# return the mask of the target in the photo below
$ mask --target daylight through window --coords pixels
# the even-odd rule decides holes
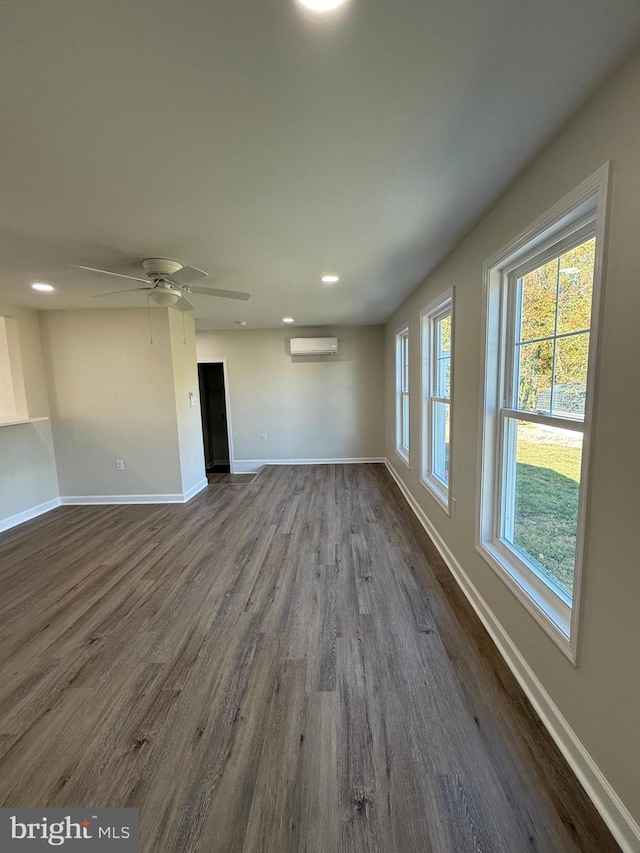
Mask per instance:
[[[573,605],[579,592],[583,550],[590,413],[595,342],[593,338],[599,294],[598,242],[602,238],[607,169],[603,169],[540,220],[540,227],[530,229],[487,266],[487,329],[479,550],[569,656],[575,661],[575,627],[578,611]]]
[[[452,343],[452,293],[450,292],[438,300],[436,304],[422,312],[422,355],[423,369],[422,482],[448,513],[450,507],[451,427]]]
[[[573,589],[591,316],[595,239],[591,238],[523,274],[511,274],[508,279],[508,300],[513,300],[514,340],[508,354],[506,400],[503,415],[503,461],[502,534],[505,541],[568,600],[572,599]]]
[[[396,449],[401,458],[408,463],[409,459],[409,331],[407,327],[396,333]]]

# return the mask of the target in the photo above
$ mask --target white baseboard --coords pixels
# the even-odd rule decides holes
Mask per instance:
[[[204,479],[183,494],[120,495],[62,496],[5,519],[0,519],[0,532],[10,529],[62,505],[113,505],[175,503],[185,503],[208,486],[208,481]]]
[[[204,479],[183,494],[115,495],[62,496],[5,519],[0,519],[0,532],[7,530],[62,505],[116,505],[139,504],[186,503],[208,486],[208,480]]]
[[[197,494],[208,486],[208,480],[205,478],[183,494],[183,502],[186,503]]]
[[[0,520],[0,532],[8,530],[60,506],[61,502],[59,497],[30,508],[24,511]]]
[[[257,473],[265,463],[259,460],[236,460],[231,463],[231,474]]]
[[[327,458],[305,459],[274,459],[252,460],[234,460],[232,467],[232,473],[236,474],[243,473],[257,473],[263,466],[270,465],[319,465],[342,464],[373,463],[385,463],[385,457],[355,457],[353,458]]]
[[[60,501],[62,505],[121,505],[144,504],[185,503],[185,496],[181,493],[174,494],[154,494],[144,495],[145,494],[114,495],[61,496]]]
[[[60,501],[62,505],[116,505],[141,504],[186,503],[197,494],[208,486],[208,482],[206,478],[200,481],[185,493],[165,494],[143,494],[109,495],[65,496],[61,496]]]
[[[640,849],[640,827],[616,793],[511,639],[449,548],[412,495],[389,460],[385,459],[386,466],[416,516],[438,550],[441,556],[525,693],[548,731],[614,836],[624,853],[637,853]]]

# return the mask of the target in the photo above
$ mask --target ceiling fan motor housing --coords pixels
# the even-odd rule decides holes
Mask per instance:
[[[174,274],[183,268],[183,264],[174,260],[166,259],[153,258],[143,260],[143,267],[148,278],[152,280],[162,280]]]

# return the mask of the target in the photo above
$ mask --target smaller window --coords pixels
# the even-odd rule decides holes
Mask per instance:
[[[405,327],[396,333],[396,450],[399,456],[408,464],[409,460],[409,328]]]
[[[453,291],[448,291],[431,306],[424,309],[421,315],[422,319],[423,420],[422,425],[422,482],[446,511],[450,512],[451,452],[451,421],[453,314]]]

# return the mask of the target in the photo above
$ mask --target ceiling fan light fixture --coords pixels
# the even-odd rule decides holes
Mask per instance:
[[[182,295],[180,293],[167,289],[162,289],[158,288],[150,292],[150,296],[156,304],[162,307],[172,307],[180,300]]]
[[[334,10],[345,4],[346,0],[299,0],[300,3],[311,11],[319,13],[326,13]]]

